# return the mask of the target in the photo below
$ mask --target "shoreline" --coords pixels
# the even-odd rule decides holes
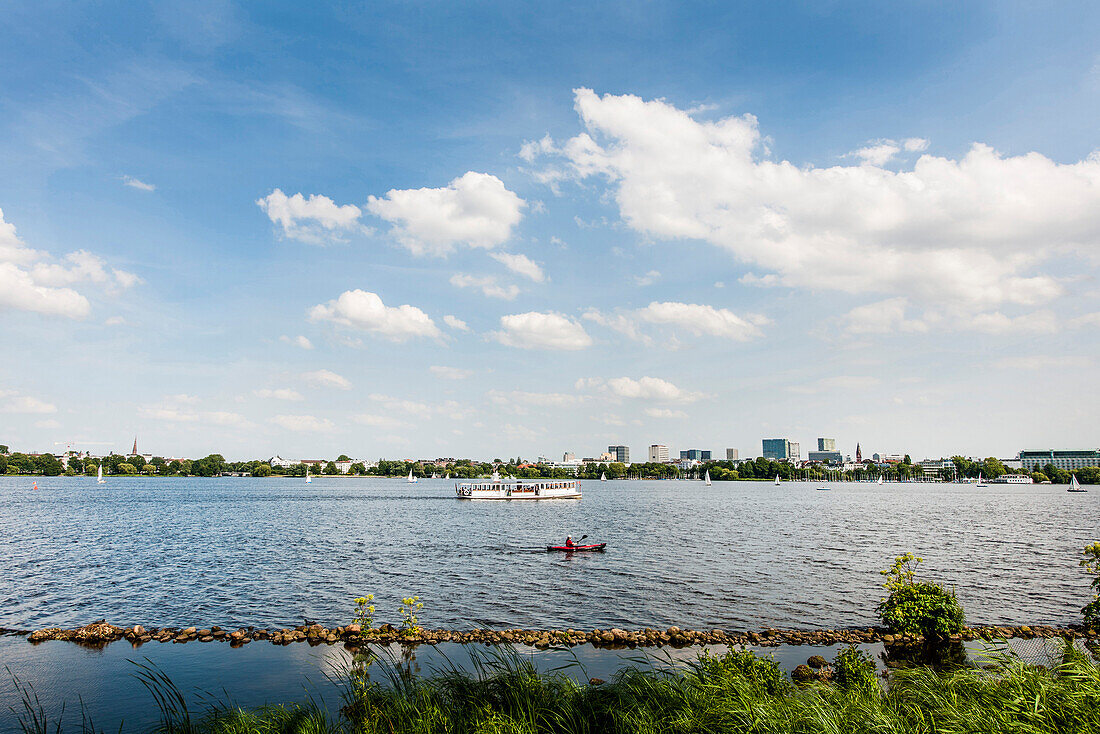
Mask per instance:
[[[228,630],[215,625],[208,627],[120,627],[101,620],[82,627],[68,629],[53,627],[34,631],[0,628],[0,636],[19,636],[34,644],[55,640],[96,647],[125,639],[136,648],[146,643],[228,642],[234,648],[256,641],[266,641],[278,646],[307,641],[312,646],[342,644],[352,648],[371,644],[430,645],[447,643],[524,646],[545,649],[590,644],[596,648],[672,647],[676,648],[707,645],[749,645],[762,647],[879,643],[889,647],[910,647],[922,645],[925,638],[891,634],[888,629],[872,627],[840,629],[788,629],[768,628],[758,631],[730,630],[692,630],[670,627],[664,631],[651,628],[625,630],[620,628],[584,630],[566,629],[443,630],[433,629],[402,630],[389,625],[363,630],[356,624],[327,628],[319,624],[274,629],[247,627]],[[1006,639],[1060,638],[1068,639],[1100,639],[1100,630],[1079,625],[1061,627],[1049,625],[976,625],[948,638],[949,642]]]

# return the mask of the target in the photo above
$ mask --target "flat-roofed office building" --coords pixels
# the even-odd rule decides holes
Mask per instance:
[[[649,448],[649,462],[667,462],[669,459],[669,450],[668,446],[662,445],[651,445]]]
[[[612,456],[611,460],[615,462],[630,463],[630,456],[629,447],[620,445],[620,446],[608,446],[608,453]]]
[[[786,439],[763,439],[762,444],[763,457],[770,460],[777,461],[792,461],[800,458],[800,446],[798,442],[792,442]]]
[[[1033,470],[1040,469],[1048,464],[1053,464],[1055,468],[1070,471],[1086,467],[1100,466],[1100,450],[1096,449],[1068,450],[1021,450],[1018,455],[1022,468]]]

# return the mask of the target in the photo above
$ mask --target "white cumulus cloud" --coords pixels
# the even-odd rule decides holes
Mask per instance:
[[[484,296],[506,300],[513,300],[520,294],[520,289],[513,284],[505,285],[499,284],[495,276],[479,276],[462,273],[456,273],[448,280],[453,286],[461,288],[471,288],[480,290]]]
[[[277,187],[268,195],[255,202],[264,211],[272,222],[280,227],[284,236],[311,244],[323,244],[330,241],[339,241],[345,233],[361,230],[359,220],[363,212],[355,205],[337,205],[331,198],[321,195],[310,195],[307,200],[300,192],[289,197]]]
[[[87,297],[69,286],[81,283],[95,284],[109,292],[124,289],[140,281],[136,275],[117,269],[109,270],[101,258],[84,250],[73,251],[61,258],[53,258],[49,253],[28,248],[17,235],[15,226],[4,219],[4,212],[0,209],[0,309],[7,308],[76,319],[86,318],[91,310],[91,304]]]
[[[343,292],[338,298],[312,308],[309,312],[309,318],[314,321],[328,321],[366,331],[397,341],[412,337],[438,337],[442,334],[432,319],[419,308],[409,305],[386,307],[379,295],[357,289]]]
[[[298,392],[290,388],[265,389],[254,390],[254,395],[261,398],[270,399],[276,399],[290,401],[301,401],[305,397]]]
[[[510,270],[518,274],[540,283],[545,281],[545,274],[540,265],[522,254],[516,253],[494,252],[489,254],[491,257],[504,265]]]
[[[771,322],[765,317],[757,314],[738,315],[727,309],[707,305],[676,302],[653,302],[644,308],[607,314],[592,308],[584,314],[583,318],[608,327],[644,343],[652,343],[652,338],[643,332],[642,326],[648,324],[673,327],[673,335],[686,333],[698,336],[710,336],[737,341],[745,341],[762,336],[761,326]]]
[[[1038,153],[1008,156],[980,143],[956,160],[925,153],[898,172],[874,164],[888,152],[868,153],[862,164],[820,167],[768,160],[756,119],[750,115],[702,121],[666,102],[627,95],[599,95],[588,89],[575,90],[575,106],[587,130],[561,145],[532,145],[526,153],[562,157],[578,179],[596,176],[606,179],[626,225],[674,247],[679,239],[701,239],[725,250],[741,261],[777,275],[783,286],[905,298],[924,307],[935,306],[948,320],[988,312],[1009,304],[1018,310],[1052,301],[1065,291],[1060,280],[1037,269],[1056,254],[1093,252],[1100,241],[1100,153],[1070,164],[1057,163]],[[914,138],[888,145],[915,153],[927,147],[926,140]]]
[[[277,425],[288,430],[298,432],[331,432],[335,427],[332,421],[326,418],[319,418],[312,415],[276,415],[272,420]]]
[[[669,381],[653,377],[642,377],[636,380],[628,377],[607,379],[607,387],[615,395],[626,398],[648,399],[662,401],[690,402],[701,398],[702,394],[681,389]]]
[[[475,373],[471,370],[447,366],[434,365],[429,367],[430,372],[434,375],[443,379],[454,380],[460,380],[467,379]]]
[[[318,387],[326,387],[347,390],[351,389],[351,383],[344,377],[336,373],[326,369],[318,370],[304,373],[300,376],[304,381],[313,386]]]
[[[500,320],[501,329],[489,335],[504,345],[527,349],[565,350],[570,351],[584,349],[592,344],[592,340],[579,322],[564,315],[553,312],[529,312],[502,316]]]
[[[426,188],[388,191],[384,197],[369,197],[367,208],[370,212],[392,224],[396,238],[414,254],[445,255],[461,244],[477,248],[493,248],[507,241],[513,229],[521,220],[525,201],[506,188],[501,180],[494,175],[470,171],[441,188]]]
[[[280,341],[307,350],[313,349],[313,344],[308,338],[303,335],[298,335],[294,337],[287,335],[280,336]]]
[[[679,410],[663,408],[654,408],[646,408],[644,412],[647,416],[655,418],[663,418],[678,419],[687,418],[688,416],[686,412]]]
[[[448,314],[443,317],[444,323],[449,327],[457,331],[468,331],[469,329],[468,324],[455,316]]]
[[[684,390],[664,379],[646,376],[637,379],[626,377],[611,378],[606,380],[599,378],[580,378],[575,385],[578,390],[601,390],[620,398],[653,400],[664,402],[692,402],[705,396],[701,393]]]
[[[11,414],[51,414],[57,412],[57,408],[54,404],[46,402],[31,396],[10,395],[5,397],[0,396],[0,412]]]

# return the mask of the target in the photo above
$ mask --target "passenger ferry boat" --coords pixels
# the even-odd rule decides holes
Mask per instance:
[[[581,495],[578,480],[543,479],[518,480],[514,482],[501,480],[498,474],[494,473],[493,478],[487,481],[456,484],[456,495],[458,499],[475,500],[537,500],[560,499],[579,499]]]
[[[994,479],[988,480],[990,484],[1032,484],[1033,480],[1031,476],[1015,474],[1004,474]]]

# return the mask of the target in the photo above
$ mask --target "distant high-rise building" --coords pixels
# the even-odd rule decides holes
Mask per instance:
[[[841,453],[837,451],[810,451],[808,454],[808,460],[812,462],[820,462],[830,464],[840,464],[843,460]]]
[[[739,450],[734,448],[726,448],[726,461],[735,461],[739,460]]]
[[[800,457],[800,447],[799,443],[790,441],[786,439],[779,438],[777,439],[763,439],[762,444],[762,452],[764,458],[775,461],[784,461],[795,460]]]
[[[565,452],[562,459],[563,463],[570,463],[575,461],[575,454],[572,452]]]
[[[649,448],[649,462],[667,462],[669,459],[669,448],[664,445],[651,445]]]
[[[710,461],[712,456],[712,452],[708,450],[692,449],[679,451],[680,460],[706,461]]]
[[[612,458],[611,460],[617,462],[626,463],[630,463],[629,451],[629,447],[625,446],[608,446],[608,452]]]
[[[831,438],[817,438],[817,449],[819,452],[826,451],[836,451],[836,440]]]

